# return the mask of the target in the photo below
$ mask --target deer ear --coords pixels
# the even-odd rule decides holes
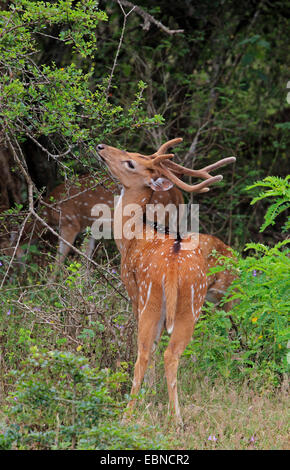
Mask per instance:
[[[171,189],[174,185],[171,181],[165,178],[161,177],[160,177],[155,180],[151,179],[149,185],[153,191],[167,191]]]

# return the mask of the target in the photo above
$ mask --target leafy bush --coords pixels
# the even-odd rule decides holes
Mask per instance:
[[[127,426],[120,424],[120,414],[124,405],[120,392],[121,383],[129,379],[124,372],[113,372],[108,369],[101,370],[90,367],[88,359],[70,352],[41,350],[33,346],[27,359],[22,364],[21,368],[10,373],[16,379],[14,390],[9,395],[6,409],[8,421],[0,433],[0,448],[5,449],[11,448],[24,449],[107,449],[126,448],[130,449],[151,448],[159,448],[162,436],[157,435],[155,439],[144,437],[138,426]]]
[[[246,378],[255,380],[259,386],[278,386],[289,369],[289,361],[286,356],[290,337],[288,318],[290,307],[290,286],[289,273],[290,269],[289,240],[285,240],[270,247],[257,243],[250,243],[246,245],[245,251],[252,250],[253,254],[243,258],[239,253],[235,253],[235,259],[222,257],[223,265],[211,269],[211,273],[222,271],[226,268],[232,270],[237,276],[229,291],[227,297],[224,301],[233,301],[233,306],[230,315],[222,310],[214,309],[212,304],[204,308],[204,313],[196,327],[195,334],[184,355],[193,358],[198,366],[198,370],[213,378],[220,374],[225,377],[241,381]],[[290,199],[288,177],[284,181],[280,178],[268,177],[247,189],[263,186],[271,188],[253,199],[253,204],[262,198],[275,197],[275,200],[266,213],[264,223],[261,230],[274,223],[277,216],[288,208]]]
[[[0,12],[0,26],[2,33],[0,37],[0,50],[3,68],[0,79],[1,93],[1,121],[5,129],[6,143],[15,147],[18,154],[19,149],[15,141],[22,142],[30,139],[49,156],[60,164],[60,171],[69,173],[79,165],[91,168],[92,162],[96,160],[94,150],[98,142],[109,139],[110,134],[126,129],[130,132],[137,127],[151,127],[164,121],[160,115],[148,117],[143,109],[143,93],[147,85],[141,80],[137,81],[131,101],[124,107],[109,101],[109,73],[96,82],[94,75],[96,63],[91,58],[98,56],[97,42],[99,25],[108,20],[107,13],[98,9],[96,0],[82,0],[75,3],[70,0],[47,2],[38,2],[23,0],[17,0]],[[47,35],[47,27],[54,31],[50,37],[63,47],[64,64],[56,64],[53,60],[42,61],[38,65],[36,55],[45,49],[45,39]],[[44,147],[38,140],[45,140]],[[93,153],[93,161],[89,160]]]
[[[200,322],[196,326],[195,334],[192,341],[186,350],[185,355],[193,357],[199,372],[213,378],[220,374],[225,378],[229,377],[233,380],[243,381],[244,379],[253,380],[260,386],[276,386],[280,384],[284,374],[290,369],[287,360],[287,346],[289,338],[288,316],[290,305],[289,290],[289,250],[280,251],[277,245],[273,248],[256,247],[256,253],[252,256],[247,256],[244,260],[240,255],[235,264],[235,268],[240,273],[231,288],[229,298],[235,302],[230,314],[222,310],[214,309],[213,304],[206,307]],[[248,248],[255,249],[255,244],[249,244]]]

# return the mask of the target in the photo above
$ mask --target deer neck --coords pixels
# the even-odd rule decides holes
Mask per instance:
[[[150,202],[152,195],[152,190],[149,188],[145,188],[141,191],[136,189],[123,187],[122,191],[114,210],[114,237],[118,248],[122,256],[126,254],[132,243],[135,243],[138,234],[142,234],[144,231],[143,215],[146,210],[146,205]],[[132,237],[132,231],[136,236]]]

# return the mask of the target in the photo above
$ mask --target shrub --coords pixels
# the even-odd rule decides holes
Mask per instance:
[[[155,439],[145,437],[138,426],[127,426],[120,424],[120,417],[124,404],[120,394],[121,384],[128,379],[123,371],[114,373],[109,369],[98,370],[89,366],[88,359],[70,352],[41,350],[33,345],[28,357],[22,364],[22,368],[11,373],[16,381],[14,390],[9,394],[7,408],[8,424],[2,426],[0,434],[0,445],[2,449],[113,449],[120,448],[124,449],[157,448],[161,445],[161,437],[157,434]]]
[[[280,250],[287,242],[278,244],[273,248],[253,244],[249,244],[247,248],[255,249],[255,254],[244,258],[238,256],[236,261],[230,261],[238,272],[238,276],[232,285],[227,300],[236,300],[230,314],[222,310],[216,309],[211,303],[204,308],[202,317],[196,326],[194,337],[185,352],[185,356],[190,356],[198,367],[198,371],[214,379],[219,375],[237,381],[254,380],[258,387],[277,386],[289,368],[287,360],[287,347],[289,338],[288,315],[290,305],[289,292],[289,250]]]
[[[216,310],[210,304],[205,307],[200,321],[196,326],[195,334],[184,355],[193,358],[198,365],[198,370],[213,378],[220,374],[224,377],[230,377],[235,380],[254,379],[259,386],[278,386],[289,369],[289,361],[286,356],[290,338],[288,322],[288,313],[290,309],[290,290],[289,271],[290,265],[288,239],[277,243],[272,247],[257,243],[250,243],[246,245],[245,251],[252,250],[252,254],[244,257],[235,252],[235,259],[223,257],[218,258],[223,261],[222,265],[211,269],[211,273],[222,271],[226,268],[234,271],[237,275],[224,301],[235,301],[229,316],[224,310]],[[270,224],[275,224],[275,218],[289,207],[289,178],[266,177],[263,181],[259,181],[248,188],[264,187],[269,188],[253,199],[252,203],[268,197],[275,198],[265,215],[265,221],[261,228],[261,232]],[[290,221],[283,228],[284,232]]]

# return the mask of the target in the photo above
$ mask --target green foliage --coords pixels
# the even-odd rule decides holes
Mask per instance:
[[[28,357],[22,364],[20,369],[10,372],[15,381],[14,391],[9,394],[7,407],[9,423],[0,433],[0,448],[5,449],[11,448],[24,449],[110,449],[123,448],[134,449],[159,447],[158,439],[149,440],[143,436],[138,426],[123,426],[118,422],[123,403],[119,392],[121,383],[129,379],[124,372],[114,373],[108,369],[101,370],[90,367],[88,359],[69,352],[40,350],[36,346],[32,346]]]
[[[237,314],[242,334],[246,342],[249,364],[253,366],[253,360],[258,364],[269,364],[278,375],[288,371],[289,365],[287,361],[287,343],[290,334],[288,322],[288,317],[290,305],[289,288],[290,288],[289,275],[290,262],[289,257],[289,249],[282,249],[286,242],[277,244],[273,249],[253,244],[248,244],[246,249],[255,249],[255,255],[240,259],[238,265],[241,273],[238,280],[232,285],[235,290],[232,296],[233,299],[238,299],[239,303],[233,308],[233,317]]]
[[[193,338],[186,350],[184,355],[193,359],[196,367],[196,374],[205,374],[212,379],[222,376],[226,379],[230,377],[232,381],[242,382],[245,378],[252,381],[258,388],[275,387],[279,385],[284,375],[289,372],[289,361],[287,357],[290,334],[288,319],[290,307],[290,289],[289,272],[290,266],[289,249],[282,249],[286,242],[277,245],[273,248],[248,243],[247,248],[255,251],[254,255],[244,258],[238,255],[236,260],[226,260],[228,269],[233,269],[237,276],[230,289],[227,301],[234,301],[230,314],[222,310],[218,310],[208,303],[200,320],[197,324]],[[222,271],[225,267],[218,267],[210,271]]]
[[[235,352],[240,348],[239,338],[230,338],[231,327],[231,323],[227,313],[222,310],[217,310],[209,303],[204,309],[200,319],[196,326],[194,336],[182,355],[187,358],[189,367],[194,367],[197,375],[201,377],[205,376],[214,381],[218,377],[222,376],[225,379],[231,378],[232,381],[242,378],[239,369],[238,371],[234,359]]]
[[[109,102],[108,77],[104,76],[96,83],[93,79],[95,62],[90,59],[97,54],[97,36],[96,29],[99,23],[107,20],[106,12],[99,10],[95,0],[74,2],[70,0],[51,2],[35,2],[24,0],[17,0],[6,10],[0,12],[0,52],[2,59],[2,72],[0,80],[1,94],[1,123],[12,140],[39,139],[41,135],[52,139],[60,154],[65,153],[57,162],[63,162],[67,171],[75,161],[70,162],[71,157],[78,161],[79,147],[86,148],[86,154],[93,151],[97,143],[114,133],[123,129],[129,130],[145,126],[153,126],[163,121],[160,115],[147,117],[142,109],[143,103],[142,95],[146,85],[141,80],[132,96],[132,102],[128,102],[125,107]],[[42,48],[42,42],[46,36],[51,37],[46,28],[53,28],[57,31],[53,37],[66,49],[68,63],[61,66],[53,62],[37,64],[36,55]],[[79,159],[86,164],[86,155]]]
[[[258,182],[246,188],[248,190],[255,188],[261,187],[268,188],[262,192],[256,197],[252,200],[251,204],[255,204],[256,202],[266,198],[273,197],[275,198],[275,202],[271,204],[267,211],[265,215],[265,221],[261,227],[259,232],[263,232],[269,225],[275,225],[275,219],[283,212],[287,210],[290,206],[290,183],[289,185],[290,174],[284,179],[277,177],[269,176]],[[290,229],[290,220],[288,216],[285,226],[283,227],[283,231],[286,231]]]
[[[230,316],[223,311],[214,311],[212,306],[207,307],[200,323],[197,324],[194,338],[184,354],[195,358],[199,368],[211,376],[215,377],[217,373],[235,380],[241,380],[247,377],[256,381],[258,386],[275,386],[279,385],[284,374],[289,373],[289,359],[287,350],[290,338],[290,334],[288,318],[290,307],[290,286],[289,273],[290,267],[289,246],[289,240],[285,240],[270,247],[260,243],[247,243],[245,251],[251,250],[253,254],[243,257],[236,251],[235,258],[218,257],[223,263],[210,270],[211,274],[226,270],[232,270],[236,277],[225,300],[233,302],[233,306],[230,312]],[[267,177],[264,181],[259,181],[246,189],[250,189],[262,186],[271,188],[253,199],[253,204],[264,197],[274,197],[275,201],[271,207],[276,207],[280,202],[282,213],[290,199],[288,176],[285,180],[275,177]],[[268,225],[275,222],[275,217],[279,214],[272,209],[267,211],[265,218]]]

